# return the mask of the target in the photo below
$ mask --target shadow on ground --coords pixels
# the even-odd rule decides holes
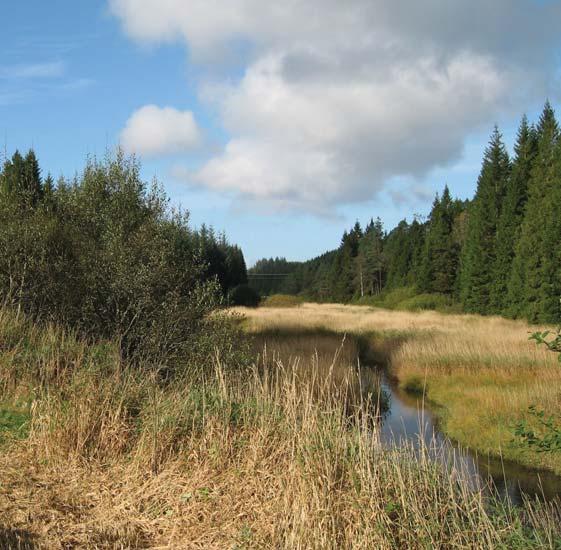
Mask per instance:
[[[24,530],[7,528],[0,526],[0,548],[4,550],[34,550],[38,548],[36,544],[36,537],[32,534]]]

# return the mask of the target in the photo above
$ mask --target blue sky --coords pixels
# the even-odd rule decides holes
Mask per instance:
[[[482,0],[453,6],[445,0],[432,0],[417,14],[417,2],[395,2],[315,0],[287,0],[286,6],[264,1],[134,0],[40,2],[35,0],[4,6],[0,54],[0,136],[7,152],[34,147],[44,170],[69,176],[80,170],[87,155],[99,155],[120,143],[141,158],[145,179],[159,178],[174,202],[190,210],[193,224],[210,223],[241,245],[249,265],[264,255],[306,259],[336,246],[344,228],[380,215],[389,230],[402,218],[427,213],[434,194],[447,182],[454,194],[463,198],[473,195],[483,149],[494,122],[499,124],[510,147],[522,112],[535,119],[546,96],[558,103],[559,2],[498,1],[491,6]]]

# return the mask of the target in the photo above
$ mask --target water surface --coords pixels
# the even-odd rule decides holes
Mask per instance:
[[[422,444],[437,460],[445,462],[452,467],[459,468],[473,480],[474,487],[480,486],[493,487],[501,497],[510,499],[513,504],[521,503],[523,496],[548,500],[561,497],[561,477],[551,472],[533,469],[511,461],[507,461],[494,457],[481,455],[460,447],[457,443],[450,441],[440,430],[435,416],[421,396],[413,396],[403,391],[384,373],[382,377],[382,388],[390,397],[390,407],[381,420],[381,441],[386,444],[411,444],[418,450]]]

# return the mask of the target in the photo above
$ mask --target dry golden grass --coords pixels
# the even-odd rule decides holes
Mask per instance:
[[[530,452],[513,442],[513,424],[523,418],[531,421],[527,414],[528,406],[535,405],[553,414],[561,414],[561,368],[554,354],[528,340],[529,333],[538,329],[520,321],[470,315],[446,315],[435,312],[419,312],[392,311],[360,306],[306,304],[296,309],[261,308],[256,310],[240,310],[246,318],[246,327],[249,332],[326,330],[342,334],[365,336],[371,339],[375,348],[382,352],[378,362],[388,363],[391,372],[404,387],[425,388],[429,399],[440,406],[444,429],[448,435],[466,445],[484,452],[499,454],[534,466],[545,467],[561,473],[561,459],[558,453],[542,453]]]
[[[278,348],[278,358],[263,360],[243,374],[232,373],[210,357],[205,381],[187,378],[169,385],[159,385],[153,377],[120,366],[109,345],[91,348],[54,329],[40,331],[0,312],[0,336],[12,332],[18,337],[2,339],[0,380],[6,397],[28,395],[32,401],[28,437],[6,441],[0,448],[0,548],[154,548],[318,548],[396,549],[407,548],[552,548],[561,541],[560,510],[554,505],[525,504],[523,511],[501,506],[492,510],[483,492],[474,490],[459,470],[446,471],[422,452],[419,457],[410,449],[384,449],[378,444],[370,409],[357,409],[351,418],[328,373],[340,371],[356,350],[342,351],[327,372],[313,365],[328,364],[328,356],[315,362],[307,357],[299,364],[294,350]],[[42,368],[53,374],[46,380],[41,379]],[[33,362],[42,357],[41,369]],[[322,349],[328,344],[318,336]]]

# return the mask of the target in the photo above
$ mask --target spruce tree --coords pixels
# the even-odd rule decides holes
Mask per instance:
[[[468,229],[461,264],[460,297],[466,311],[487,314],[492,311],[491,298],[496,252],[495,248],[497,228],[510,171],[510,161],[499,130],[495,127],[488,146],[485,151],[481,172],[478,181],[476,194],[469,211]]]
[[[375,222],[371,220],[360,243],[359,249],[359,253],[357,258],[361,264],[359,277],[360,285],[362,292],[369,295],[379,295],[383,288],[385,277],[384,233],[383,226],[379,217]]]
[[[552,106],[547,101],[537,127],[537,151],[531,172],[528,190],[528,200],[522,225],[520,238],[517,244],[509,288],[510,311],[517,316],[526,316],[531,322],[550,322],[557,321],[559,316],[559,296],[557,283],[559,267],[557,260],[559,245],[559,175],[559,129]]]
[[[408,278],[411,268],[412,258],[411,235],[411,227],[406,220],[402,220],[388,235],[384,247],[384,253],[387,263],[386,288],[396,288],[408,285]]]
[[[511,274],[515,248],[518,241],[528,196],[528,186],[532,167],[536,153],[536,132],[529,124],[525,114],[520,124],[514,149],[515,157],[511,174],[508,182],[502,210],[497,229],[496,248],[496,256],[494,268],[494,280],[491,295],[491,309],[496,313],[506,313],[510,307],[509,299],[517,300],[515,296],[509,297],[508,292],[508,286]]]
[[[2,175],[2,183],[1,187],[3,191],[7,196],[14,197],[19,195],[22,189],[22,184],[25,165],[22,155],[16,150],[11,159],[6,161]]]
[[[42,198],[43,192],[41,173],[38,160],[33,150],[30,150],[27,154],[24,160],[23,178],[21,183],[22,191],[29,205],[36,206]]]
[[[419,282],[419,289],[425,292],[435,293],[452,294],[454,289],[456,277],[458,260],[458,249],[453,237],[454,213],[454,205],[448,187],[445,186],[441,199],[436,196],[430,216],[424,250],[424,254]]]

